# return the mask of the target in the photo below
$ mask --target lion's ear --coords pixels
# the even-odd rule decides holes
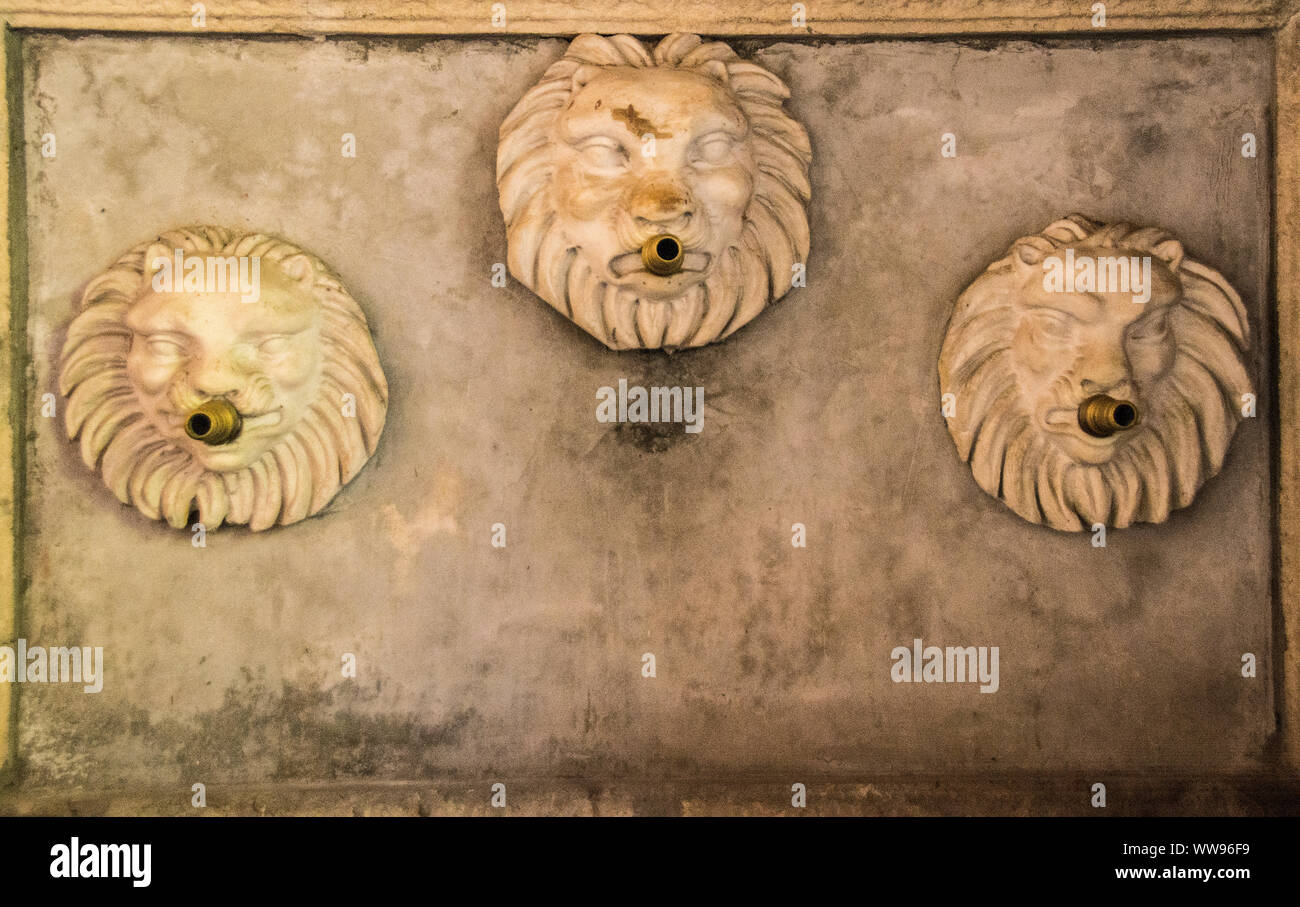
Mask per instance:
[[[571,77],[571,85],[574,92],[581,90],[587,83],[602,73],[602,67],[595,65],[585,64],[581,64],[574,71]]]
[[[1051,249],[1050,243],[1045,243],[1038,237],[1029,237],[1016,242],[1013,248],[1013,261],[1020,270],[1038,270],[1043,260]]]
[[[711,75],[724,84],[730,84],[729,74],[726,66],[721,60],[710,60],[699,66],[698,69]]]
[[[176,250],[168,244],[160,242],[154,242],[147,248],[143,259],[142,274],[142,284],[146,289],[153,284],[154,278],[160,271],[164,272],[164,278],[170,288],[172,281],[179,281],[183,275],[173,274],[174,255]]]
[[[1170,239],[1162,242],[1153,247],[1153,253],[1164,262],[1172,273],[1178,271],[1184,256],[1184,248],[1178,240]]]
[[[302,287],[309,289],[314,285],[316,276],[314,264],[305,254],[299,253],[287,257],[280,262],[280,270],[293,281]]]

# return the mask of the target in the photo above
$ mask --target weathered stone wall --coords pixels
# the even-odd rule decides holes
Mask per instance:
[[[203,548],[117,504],[63,436],[61,423],[31,410],[23,632],[32,643],[103,645],[108,665],[104,692],[26,686],[18,723],[27,789],[89,790],[216,783],[518,776],[724,778],[730,773],[1259,768],[1273,723],[1270,510],[1269,41],[1261,37],[1055,42],[740,42],[737,47],[785,79],[814,146],[809,282],[721,346],[673,355],[608,352],[516,283],[494,290],[488,278],[506,251],[493,174],[498,124],[565,45],[556,39],[327,41],[35,36],[24,41],[30,259],[29,341],[34,399],[49,391],[76,290],[129,246],[166,228],[205,221],[278,233],[327,260],[367,310],[393,395],[378,455],[320,518],[263,534],[221,529]],[[953,299],[1012,240],[1071,212],[1164,225],[1242,292],[1256,337],[1250,358],[1264,416],[1242,424],[1221,475],[1164,525],[1112,532],[1107,548],[1023,522],[977,488],[938,413],[936,357]],[[705,429],[697,435],[598,424],[595,391],[618,380],[705,388]],[[1001,689],[891,683],[889,651],[918,637],[931,644],[1000,646]],[[1239,137],[1258,134],[1260,158],[1241,158]],[[1260,657],[1259,678],[1240,677],[1242,652]],[[340,678],[342,653],[358,655],[358,680]],[[791,523],[808,525],[808,549],[791,548]],[[57,157],[42,158],[35,137],[57,135]],[[508,525],[508,548],[489,547],[494,522]],[[957,159],[939,157],[943,132],[957,135]],[[657,655],[657,678],[641,677],[642,653]],[[342,133],[357,136],[357,158],[340,156]]]

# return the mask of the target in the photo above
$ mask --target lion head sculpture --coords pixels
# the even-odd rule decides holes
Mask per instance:
[[[240,234],[222,227],[200,226],[168,232],[136,246],[86,286],[62,351],[60,390],[67,397],[66,426],[69,438],[79,438],[82,457],[120,501],[180,529],[189,524],[192,512],[208,531],[226,522],[257,530],[296,522],[321,510],[358,472],[375,449],[385,421],[388,390],[363,312],[322,261],[290,244],[263,234]]]
[[[678,349],[704,345],[728,336],[785,293],[810,249],[807,215],[811,150],[806,131],[782,110],[789,91],[779,78],[756,64],[742,61],[723,43],[705,43],[696,35],[668,35],[651,51],[633,37],[580,35],[517,105],[500,127],[497,172],[500,203],[507,229],[509,268],[516,278],[597,339],[613,349]]]
[[[1239,296],[1218,272],[1185,257],[1181,244],[1161,229],[1120,224],[1102,225],[1076,215],[1051,224],[1043,233],[1021,239],[962,293],[955,307],[939,358],[939,376],[950,433],[979,485],[1027,520],[1070,531],[1164,521],[1172,510],[1190,505],[1201,484],[1220,470],[1250,388],[1244,357],[1250,341],[1247,315]]]

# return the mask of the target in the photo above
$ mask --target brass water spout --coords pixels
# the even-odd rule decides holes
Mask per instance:
[[[1134,402],[1116,399],[1104,394],[1098,394],[1085,399],[1080,405],[1078,411],[1078,419],[1081,430],[1090,435],[1103,438],[1135,427],[1140,421],[1140,410]]]
[[[223,398],[214,398],[207,401],[194,410],[186,419],[185,428],[187,435],[191,438],[213,446],[229,443],[237,437],[242,427],[242,420],[238,411],[233,405]]]
[[[667,276],[677,273],[683,269],[684,251],[681,241],[674,235],[665,233],[650,237],[643,245],[641,250],[643,264],[648,271],[659,276]]]

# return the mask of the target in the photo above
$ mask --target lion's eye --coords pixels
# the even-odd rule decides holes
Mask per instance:
[[[265,339],[258,346],[259,351],[263,354],[272,356],[281,355],[289,349],[290,343],[288,337],[278,336]]]
[[[1137,323],[1130,333],[1130,338],[1142,341],[1148,341],[1162,339],[1169,331],[1169,319],[1167,313],[1154,318],[1145,319]]]
[[[1066,315],[1041,309],[1032,316],[1032,324],[1035,330],[1044,338],[1050,341],[1068,341],[1073,334],[1071,320]]]
[[[626,162],[626,155],[620,144],[608,139],[596,139],[585,144],[580,150],[581,158],[584,164],[595,169],[610,170],[622,168]]]
[[[706,137],[698,143],[694,157],[698,161],[709,164],[721,164],[733,158],[734,143],[730,137],[722,133],[717,133]]]
[[[182,344],[173,339],[165,337],[148,337],[146,341],[146,349],[153,356],[160,358],[178,358],[184,355],[185,350]]]

